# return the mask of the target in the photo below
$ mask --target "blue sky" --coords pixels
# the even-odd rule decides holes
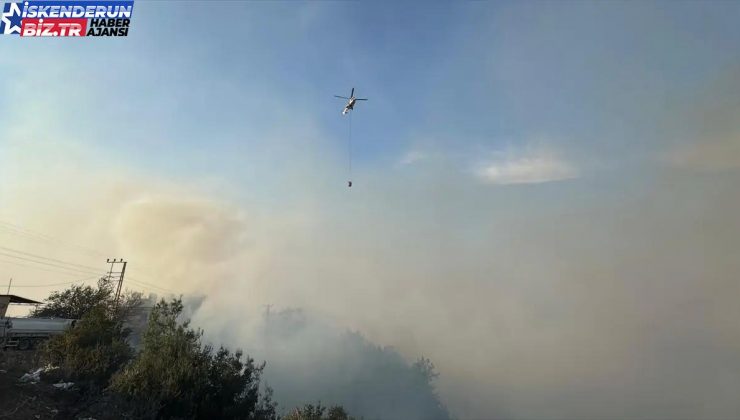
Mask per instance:
[[[54,69],[54,77],[33,81],[42,100],[47,93],[40,87],[60,85],[83,102],[75,105],[75,118],[85,118],[84,128],[60,120],[58,127],[141,168],[167,174],[221,174],[235,181],[251,147],[264,151],[273,147],[262,137],[278,127],[297,130],[307,121],[339,158],[346,143],[347,121],[335,115],[342,104],[331,96],[356,87],[361,95],[372,97],[355,116],[354,145],[356,163],[376,170],[397,161],[412,148],[438,147],[442,153],[473,161],[476,155],[545,142],[564,153],[587,162],[643,159],[680,140],[664,138],[653,128],[675,111],[696,100],[710,79],[722,77],[737,48],[738,30],[732,19],[738,5],[725,3],[706,8],[687,2],[668,8],[662,3],[485,3],[306,3],[216,2],[207,6],[239,23],[215,26],[202,18],[207,7],[198,2],[139,2],[130,37],[121,39],[11,41],[6,59],[11,56]],[[17,66],[5,64],[6,85],[22,75]],[[119,122],[103,143],[91,139],[108,128],[107,120]]]
[[[84,102],[75,105],[75,118],[85,117],[85,128],[63,122],[58,126],[135,165],[165,174],[222,174],[235,180],[250,146],[262,150],[273,147],[260,137],[277,126],[294,130],[307,120],[339,157],[346,141],[346,119],[338,118],[335,111],[343,105],[331,95],[344,94],[353,86],[371,99],[355,117],[355,160],[375,170],[395,162],[413,147],[439,147],[443,153],[471,160],[477,155],[543,141],[575,158],[590,160],[640,159],[680,140],[663,138],[653,128],[675,110],[697,100],[709,79],[722,77],[740,38],[732,17],[737,5],[726,3],[707,8],[687,2],[668,8],[662,3],[469,3],[303,3],[217,2],[208,6],[240,23],[215,26],[202,18],[206,9],[200,2],[140,2],[130,36],[125,39],[5,41],[10,55],[54,69],[54,77],[32,83],[63,86]],[[118,121],[116,133],[106,132],[105,144],[91,139],[109,126],[102,121]],[[18,67],[5,64],[6,85],[22,75]]]

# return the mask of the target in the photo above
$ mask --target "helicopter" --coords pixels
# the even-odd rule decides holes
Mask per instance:
[[[334,95],[335,97],[343,99],[348,100],[348,102],[344,108],[341,115],[345,115],[350,112],[349,111],[353,110],[355,105],[356,101],[366,101],[369,99],[365,98],[357,98],[354,96],[354,92],[355,88],[353,87],[351,91],[350,97],[346,97],[337,95]]]

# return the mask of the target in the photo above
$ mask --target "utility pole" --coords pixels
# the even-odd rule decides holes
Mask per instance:
[[[270,316],[270,311],[273,304],[264,304],[265,309],[263,321],[264,325],[263,330],[265,346],[269,351],[272,347],[272,328]]]
[[[112,283],[115,274],[117,278],[118,282],[116,289],[115,300],[115,305],[117,309],[124,278],[127,262],[122,259],[117,259],[107,259],[107,261],[111,266],[108,276],[108,283]],[[121,272],[114,271],[115,264],[122,264]]]

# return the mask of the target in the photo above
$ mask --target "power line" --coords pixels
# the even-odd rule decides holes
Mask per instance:
[[[97,272],[85,270],[77,269],[70,267],[52,263],[42,261],[38,261],[33,259],[27,258],[20,256],[0,252],[0,255],[4,256],[18,259],[38,264],[41,264],[70,271],[74,271],[79,273],[90,274],[97,274]]]
[[[60,239],[38,232],[29,229],[6,221],[0,221],[0,229],[3,229],[10,233],[25,237],[29,239],[63,245],[76,248],[91,256],[100,257],[105,255],[90,248],[64,241]]]
[[[89,277],[69,282],[58,283],[38,285],[19,285],[15,284],[11,287],[28,288],[35,288],[48,287],[63,286],[93,280],[99,278],[96,276]],[[160,287],[148,284],[144,284],[134,280],[128,277],[129,282],[133,283],[142,287],[151,289],[159,289],[164,292],[174,293],[175,291]],[[9,285],[0,285],[0,287],[6,287]]]
[[[34,285],[18,285],[16,284],[11,287],[15,288],[30,288],[51,287],[60,286],[73,284],[87,281],[97,278],[95,277],[88,277],[88,278],[76,280],[71,282],[57,283],[52,284]],[[0,285],[0,287],[11,286],[9,285]]]
[[[63,245],[75,248],[87,255],[97,257],[105,257],[107,256],[90,248],[64,241],[49,235],[44,234],[9,222],[0,220],[0,229],[5,229],[11,233],[27,237],[31,239]],[[78,266],[89,269],[97,270],[97,268],[93,268],[89,266],[58,260],[50,259],[50,260]],[[139,263],[137,270],[141,270],[147,273],[150,268]],[[47,258],[41,256],[30,254],[33,256],[39,258]],[[19,252],[17,250],[12,251]]]
[[[0,249],[19,254],[29,256],[40,259],[52,261],[58,263],[74,266],[87,269],[97,270],[99,268],[84,265],[65,261],[39,255],[27,252],[21,251],[16,249],[0,246]]]
[[[75,272],[63,271],[51,269],[44,267],[35,266],[26,264],[19,262],[0,259],[0,263],[5,263],[33,269],[48,272],[69,276],[79,276],[80,272]],[[102,277],[103,275],[101,272],[100,276]]]
[[[33,239],[49,241],[51,238],[42,234],[34,232],[24,228],[4,221],[0,221],[0,229],[3,229],[9,232],[9,233],[27,237]]]
[[[51,270],[47,268],[38,267],[17,262],[4,260],[0,260],[0,262],[8,263],[44,271],[67,275],[76,275],[80,273],[91,273],[91,272],[72,267],[68,267],[56,264],[57,263],[71,265],[87,269],[98,270],[92,267],[51,258],[25,252],[5,247],[0,246],[0,249],[4,249],[24,255],[27,255],[37,259],[46,260],[55,262],[55,264],[48,263],[43,261],[37,261],[6,254],[0,253],[2,255],[21,259],[38,264],[42,264],[53,267],[65,270],[73,270],[73,273],[61,271]],[[12,226],[12,229],[20,231],[12,233],[25,234],[33,239],[43,240],[51,242],[64,243],[41,233],[33,232],[29,235],[19,229],[28,230],[7,222],[0,221],[0,228],[6,228],[3,224]],[[139,281],[140,286],[157,289],[168,292],[174,293],[174,291],[141,281]],[[98,256],[103,254],[96,253]],[[78,247],[84,250],[86,248]]]
[[[44,267],[38,267],[13,261],[0,260],[0,262],[8,263],[44,271],[67,275],[73,275],[78,273],[93,274],[98,275],[98,269],[90,266],[48,257],[11,248],[0,246],[0,249],[20,255],[16,255],[0,252],[0,255],[25,261],[35,264],[41,264],[45,266],[68,271],[62,271],[54,270]],[[25,236],[32,239],[65,244],[64,242],[44,234],[38,233],[14,224],[8,222],[0,221],[0,229],[4,229],[12,233]],[[129,278],[133,283],[145,288],[152,290],[171,293],[176,291],[133,278],[129,274]],[[71,244],[67,244],[87,251],[91,250]],[[111,268],[111,272],[107,274],[109,278],[114,274],[123,274],[121,273],[113,273]],[[122,282],[119,281],[117,295],[120,291]],[[72,283],[64,283],[58,285],[70,284]],[[96,255],[102,255],[93,251]]]
[[[36,288],[64,286],[99,278],[105,277],[112,281],[115,274],[119,275],[119,283],[116,292],[117,297],[121,293],[123,276],[125,272],[125,268],[120,272],[113,272],[113,266],[107,275],[97,272],[92,272],[48,262],[0,252],[1,255],[26,261],[36,264],[41,264],[63,270],[70,270],[68,272],[25,264],[15,261],[9,261],[0,259],[0,263],[8,263],[39,270],[66,275],[73,275],[81,273],[89,274],[93,274],[93,276],[69,282],[35,285],[15,285],[12,287],[27,288]],[[163,293],[175,293],[174,290],[169,289],[140,280],[133,278],[130,276],[126,278],[132,283],[147,290]],[[49,258],[4,247],[0,247],[0,249],[6,249],[34,257],[38,259],[46,259],[66,264],[73,264],[65,261]],[[88,267],[79,264],[75,264],[82,267]],[[123,263],[122,260],[115,263]],[[108,263],[113,263],[109,259]]]
[[[159,292],[170,293],[175,293],[175,291],[157,286],[140,282],[129,278],[129,281],[135,285],[136,285],[145,289],[151,290]]]
[[[138,285],[142,287],[148,287],[152,289],[158,289],[161,291],[172,293],[175,293],[175,291],[155,285],[138,280],[130,276],[127,278],[133,283]]]

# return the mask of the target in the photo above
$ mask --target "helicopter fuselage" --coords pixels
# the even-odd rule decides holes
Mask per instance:
[[[342,113],[343,115],[347,114],[351,109],[352,111],[356,101],[355,97],[351,98],[345,107]]]

